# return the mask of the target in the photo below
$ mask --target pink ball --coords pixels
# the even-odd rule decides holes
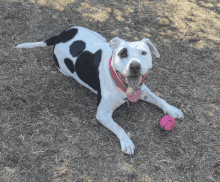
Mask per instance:
[[[174,118],[168,115],[164,116],[163,118],[161,118],[160,122],[160,126],[166,130],[172,130],[175,126],[175,122],[176,122]]]

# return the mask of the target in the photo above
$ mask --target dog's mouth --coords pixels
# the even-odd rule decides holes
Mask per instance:
[[[141,87],[146,77],[146,75],[147,71],[144,75],[135,75],[135,76],[133,75],[125,76],[118,71],[116,69],[116,72],[118,76],[121,80],[122,81],[125,88],[127,90],[126,94],[129,94],[134,93],[139,90],[141,90]]]

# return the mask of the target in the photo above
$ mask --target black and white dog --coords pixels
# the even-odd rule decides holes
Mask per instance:
[[[54,45],[54,59],[57,67],[63,74],[75,78],[80,83],[98,95],[97,103],[98,107],[96,117],[99,122],[113,132],[120,139],[121,150],[127,154],[134,154],[134,149],[135,147],[130,137],[112,118],[113,111],[127,100],[134,102],[140,99],[156,105],[162,109],[166,113],[175,118],[182,118],[183,114],[180,110],[173,106],[172,106],[154,94],[147,88],[143,82],[149,71],[152,67],[152,58],[151,53],[155,54],[158,59],[160,56],[156,48],[149,39],[144,39],[140,41],[132,42],[127,42],[117,37],[113,38],[109,43],[103,36],[95,32],[85,28],[75,26],[64,31],[59,35],[44,41],[40,42],[26,43],[18,45],[16,48],[24,48],[43,47],[51,45]]]

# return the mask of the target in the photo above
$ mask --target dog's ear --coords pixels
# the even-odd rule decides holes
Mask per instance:
[[[111,50],[115,50],[118,46],[119,45],[123,42],[124,42],[124,40],[117,37],[113,38],[109,43],[109,46],[113,49]]]
[[[155,54],[154,55],[158,58],[160,57],[160,55],[153,43],[148,39],[142,39],[141,41],[145,43],[149,46],[151,52]]]

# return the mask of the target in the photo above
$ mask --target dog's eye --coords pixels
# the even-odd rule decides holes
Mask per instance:
[[[121,50],[118,54],[120,58],[123,58],[128,57],[128,53],[126,48],[125,48]]]
[[[148,53],[146,51],[142,51],[142,55],[146,55]]]

